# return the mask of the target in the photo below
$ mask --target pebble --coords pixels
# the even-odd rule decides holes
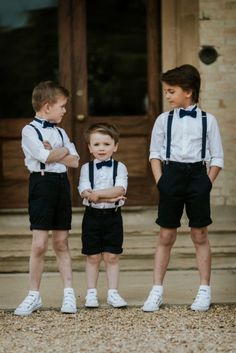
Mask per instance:
[[[143,313],[140,307],[130,307],[126,309],[99,308],[94,310],[79,309],[78,314],[66,315],[54,310],[39,311],[27,317],[18,317],[8,311],[0,311],[0,353],[133,353],[236,353],[236,304],[230,305],[215,305],[207,312],[194,312],[184,305],[164,306],[156,313]]]

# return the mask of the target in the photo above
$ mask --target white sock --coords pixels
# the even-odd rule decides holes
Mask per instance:
[[[211,287],[208,285],[200,285],[199,290],[201,290],[201,289],[209,293],[211,293]]]
[[[163,292],[164,290],[162,285],[153,285],[152,290],[153,290],[162,294],[163,294]]]
[[[65,288],[64,289],[64,295],[69,294],[73,294],[74,296],[74,289],[69,287]]]
[[[39,291],[35,291],[31,290],[29,291],[29,295],[31,295],[38,298],[40,294],[39,295]]]
[[[108,296],[118,292],[118,290],[116,289],[109,289],[108,292]]]
[[[91,294],[89,293],[93,294],[97,294],[97,289],[96,288],[92,288],[87,290],[87,294]]]

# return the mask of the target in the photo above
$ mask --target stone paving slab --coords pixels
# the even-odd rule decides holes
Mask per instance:
[[[157,212],[156,207],[124,207],[122,211],[123,213],[124,228],[129,232],[135,231],[147,233],[157,233],[159,228],[155,223]],[[27,209],[15,209],[10,210],[0,210],[0,235],[11,234],[31,234],[29,227],[29,219]],[[219,206],[217,207],[212,207],[212,214],[213,224],[209,226],[209,232],[236,231],[236,206]],[[80,233],[83,214],[83,208],[73,208],[72,227],[71,233],[72,232]],[[180,232],[189,233],[188,221],[185,213],[181,219],[182,226],[179,230]]]
[[[176,271],[167,271],[165,282],[165,289],[164,302],[167,304],[190,304],[194,297],[198,288],[198,272],[193,270],[183,271]],[[120,292],[127,301],[130,306],[141,306],[147,296],[152,284],[152,271],[122,271],[120,275]],[[28,274],[0,274],[0,309],[12,309],[16,307],[26,294],[28,289]],[[236,303],[236,270],[212,270],[212,279],[213,303]],[[60,308],[62,297],[62,284],[58,273],[44,273],[41,285],[41,292],[44,308]],[[74,272],[74,285],[76,293],[78,297],[78,306],[83,307],[86,289],[85,272]],[[101,272],[99,277],[98,294],[101,306],[106,306],[106,284],[105,273]]]

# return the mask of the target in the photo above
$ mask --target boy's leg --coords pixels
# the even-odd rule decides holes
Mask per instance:
[[[209,309],[211,302],[211,290],[210,286],[211,264],[211,252],[208,238],[208,234],[207,227],[203,227],[201,228],[191,228],[191,233],[192,239],[196,249],[197,264],[198,266],[200,277],[200,286],[196,297],[191,307],[192,310],[201,311],[205,311]]]
[[[40,284],[44,265],[44,256],[48,246],[48,231],[42,230],[33,230],[32,241],[31,253],[30,257],[29,268],[30,286],[30,290],[35,291],[39,291]]]
[[[87,255],[86,260],[86,269],[87,287],[88,289],[92,289],[97,288],[97,282],[99,273],[99,269],[101,260],[101,254],[96,254],[94,255]]]
[[[87,290],[87,294],[85,300],[85,307],[91,308],[95,308],[99,306],[97,295],[97,284],[101,259],[101,254],[95,254],[93,255],[87,255],[86,260],[86,268]]]
[[[157,240],[157,244],[155,253],[154,268],[154,285],[162,285],[167,268],[169,263],[170,255],[172,247],[175,242],[177,234],[177,229],[175,228],[167,228],[161,227],[159,236]]]
[[[108,293],[107,302],[114,307],[119,308],[117,307],[122,307],[127,306],[127,304],[125,300],[120,296],[118,292],[119,272],[119,255],[114,253],[104,252],[104,253],[103,257],[105,262],[106,268],[106,272],[108,287]]]
[[[191,228],[191,234],[192,240],[195,246],[196,252],[197,264],[200,276],[200,284],[203,285],[209,285],[210,281],[211,269],[211,253],[210,246],[208,238],[208,232],[207,227],[204,227],[200,228]]]
[[[40,230],[33,230],[32,242],[31,253],[30,257],[29,270],[30,290],[28,294],[21,304],[17,307],[14,313],[20,316],[29,315],[33,312],[42,306],[41,296],[40,298],[39,289],[43,270],[44,260],[44,255],[47,249],[48,243],[48,231]]]
[[[107,252],[106,253],[105,251],[103,256],[106,267],[106,272],[108,287],[108,289],[118,289],[119,275],[119,255]]]
[[[163,282],[169,262],[171,250],[174,243],[176,239],[177,233],[177,228],[167,228],[161,227],[159,236],[157,240],[157,244],[156,248],[154,264],[154,275],[153,282],[154,284],[152,289],[149,294],[149,295],[142,308],[142,310],[148,312],[157,311],[161,305],[163,301]]]
[[[76,313],[77,311],[76,304],[76,300],[73,288],[72,287],[72,273],[71,258],[68,245],[68,237],[69,233],[68,230],[53,230],[53,247],[55,251],[57,259],[58,267],[63,281],[64,289],[64,297],[61,309],[61,313]]]
[[[69,234],[67,230],[54,230],[52,239],[53,241],[53,247],[56,254],[58,266],[63,282],[64,288],[72,288],[72,273],[71,258],[68,245],[68,236]]]

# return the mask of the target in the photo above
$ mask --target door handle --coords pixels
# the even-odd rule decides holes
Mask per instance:
[[[80,121],[80,122],[85,120],[86,116],[83,114],[78,114],[76,117],[77,120]]]

